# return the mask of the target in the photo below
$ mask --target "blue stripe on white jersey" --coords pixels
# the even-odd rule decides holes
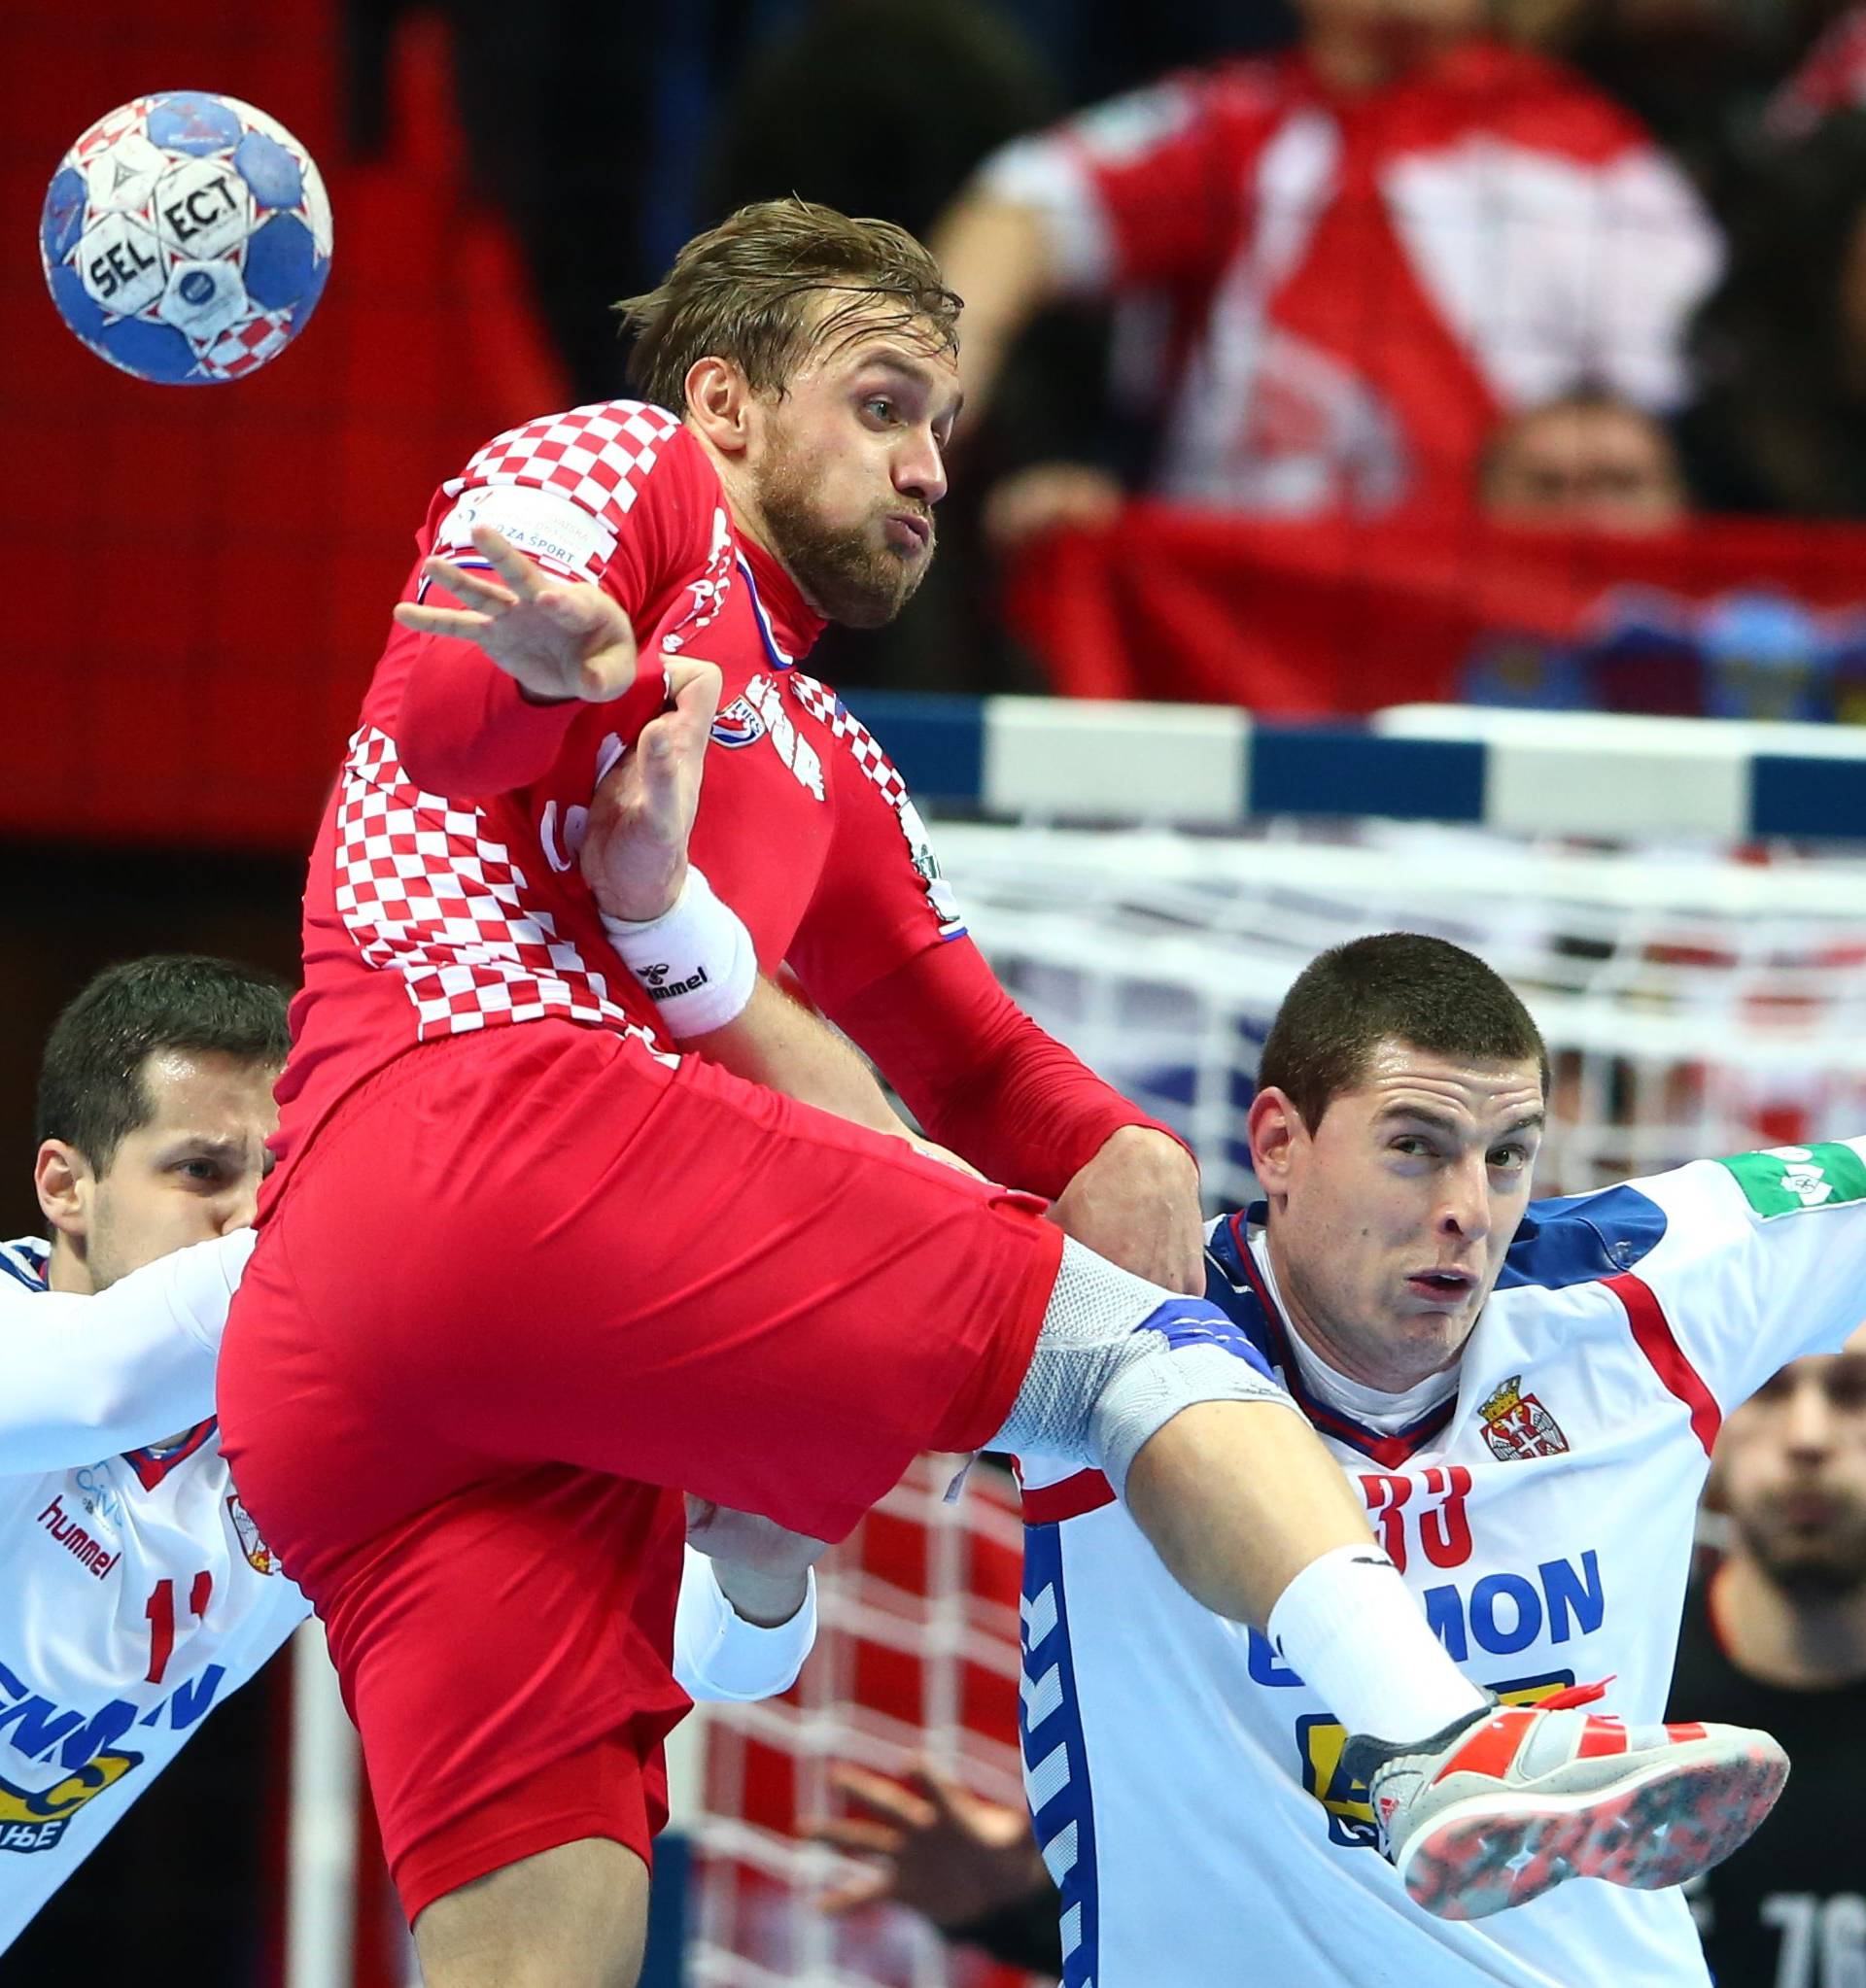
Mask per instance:
[[[1261,1221],[1262,1213],[1261,1204],[1240,1216],[1236,1214],[1221,1217],[1209,1231],[1206,1246],[1208,1272],[1205,1295],[1237,1324],[1266,1360],[1274,1362],[1274,1350],[1264,1310],[1243,1268],[1241,1226]]]
[[[1020,1608],[1022,1658],[1019,1719],[1027,1797],[1040,1851],[1059,1893],[1063,1962],[1062,1988],[1093,1988],[1099,1950],[1099,1902],[1093,1803],[1069,1635],[1058,1525],[1026,1525]]]

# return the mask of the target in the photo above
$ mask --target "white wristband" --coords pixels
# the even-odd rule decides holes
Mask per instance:
[[[619,956],[656,1006],[659,1017],[677,1040],[696,1036],[726,1026],[743,1011],[756,985],[758,965],[749,933],[735,911],[715,896],[702,871],[690,864],[682,889],[672,908],[653,920],[633,922],[603,915],[602,921]]]

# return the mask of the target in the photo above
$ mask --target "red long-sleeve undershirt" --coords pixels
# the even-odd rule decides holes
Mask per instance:
[[[831,1015],[884,1073],[928,1135],[1004,1184],[1055,1197],[1118,1129],[1135,1125],[1179,1138],[1106,1083],[1016,1006],[970,940],[961,939],[925,950],[836,1006]]]

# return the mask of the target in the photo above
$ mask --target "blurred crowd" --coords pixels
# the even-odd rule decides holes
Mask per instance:
[[[520,14],[453,0],[456,85],[475,181],[512,224],[577,398],[620,392],[624,370],[608,303],[652,282],[676,243],[743,200],[784,190],[897,220],[931,240],[963,297],[968,411],[936,578],[898,630],[822,658],[831,680],[976,691],[1017,685],[990,609],[994,569],[1057,526],[1106,523],[1134,495],[1261,520],[1487,517],[1524,527],[1660,533],[1697,513],[1840,519],[1866,517],[1866,7],[1825,0],[674,0],[607,11],[539,0]],[[354,134],[364,147],[381,134],[396,8],[352,0]]]

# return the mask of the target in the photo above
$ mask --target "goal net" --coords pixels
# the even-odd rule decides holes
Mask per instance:
[[[1405,928],[1441,935],[1481,954],[1520,989],[1548,1040],[1554,1072],[1540,1192],[1570,1192],[1710,1154],[1866,1129],[1866,862],[1851,854],[1546,843],[1470,830],[1363,825],[1322,833],[1272,824],[1235,835],[947,823],[936,841],[971,931],[1019,1004],[1119,1087],[1186,1134],[1198,1151],[1212,1208],[1251,1198],[1245,1123],[1261,1045],[1283,992],[1315,951],[1363,933]],[[801,1980],[857,1988],[1008,1988],[1022,1978],[941,1942],[905,1913],[826,1918],[812,1902],[847,1868],[797,1835],[798,1821],[833,1808],[830,1764],[843,1760],[896,1774],[923,1756],[998,1799],[1016,1801],[1018,1517],[1004,1480],[978,1469],[957,1505],[942,1500],[950,1459],[926,1459],[825,1568],[820,1650],[786,1701],[714,1709],[699,1734],[698,1804],[682,1820],[695,1849],[687,1977],[724,1988]]]
[[[1014,1988],[1027,1977],[963,1949],[950,1948],[922,1922],[904,1912],[865,1910],[840,1918],[823,1913],[817,1902],[850,1871],[840,1857],[799,1835],[808,1821],[838,1811],[830,1768],[845,1763],[899,1777],[920,1760],[983,1796],[1020,1807],[1022,1797],[1016,1746],[1021,1528],[1008,1474],[989,1461],[974,1465],[958,1499],[945,1496],[964,1458],[927,1456],[830,1559],[819,1581],[821,1622],[817,1645],[794,1691],[778,1701],[703,1707],[684,1761],[673,1761],[676,1816],[694,1850],[684,1981],[696,1988],[756,1988],[800,1981],[837,1988]],[[680,1812],[680,1781],[699,1796],[697,1807]]]

